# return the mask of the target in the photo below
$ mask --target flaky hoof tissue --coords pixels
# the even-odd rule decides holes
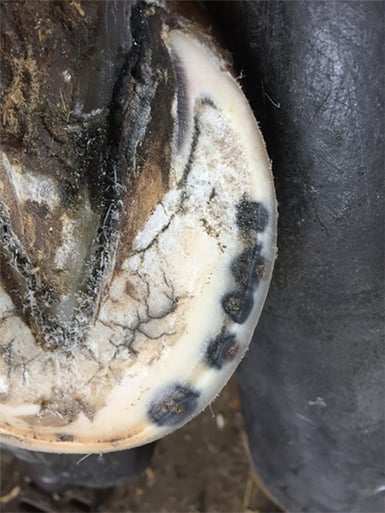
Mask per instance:
[[[257,123],[227,61],[211,37],[182,17],[173,15],[161,3],[147,3],[130,17],[137,35],[130,52],[135,53],[135,71],[126,67],[121,81],[120,140],[103,169],[94,169],[94,174],[103,173],[103,180],[78,180],[71,191],[54,170],[31,167],[14,148],[2,147],[0,177],[1,275],[0,296],[0,430],[2,443],[30,449],[68,453],[113,451],[138,446],[160,438],[185,424],[214,400],[245,354],[267,293],[276,252],[276,203],[269,159]]]

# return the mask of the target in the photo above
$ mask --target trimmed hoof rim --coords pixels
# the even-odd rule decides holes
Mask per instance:
[[[254,116],[225,59],[212,39],[182,17],[175,17],[159,4],[145,4],[140,13],[141,36],[133,46],[143,45],[136,56],[135,73],[127,69],[120,86],[125,104],[120,113],[120,143],[111,156],[110,182],[101,192],[81,183],[70,201],[57,177],[27,166],[14,152],[2,151],[0,176],[2,243],[2,280],[0,286],[0,434],[6,444],[54,452],[105,452],[138,446],[160,438],[185,424],[212,401],[237,367],[248,346],[267,293],[276,251],[276,204],[269,160]]]

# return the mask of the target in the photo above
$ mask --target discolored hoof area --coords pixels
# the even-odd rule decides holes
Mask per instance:
[[[75,12],[66,4],[72,23],[60,24],[55,3],[39,4],[57,31],[37,33],[46,38],[43,56],[33,33],[24,28],[31,41],[28,67],[37,71],[29,77],[36,91],[21,127],[12,98],[24,92],[23,76],[11,78],[6,88],[5,141],[1,155],[0,181],[1,257],[0,313],[0,434],[7,444],[35,450],[70,453],[107,452],[143,445],[167,434],[186,423],[212,401],[234,371],[245,352],[266,297],[276,251],[276,206],[269,160],[256,121],[221,49],[200,27],[157,2],[89,2]],[[10,47],[17,14],[10,3],[5,13],[5,44]],[[44,62],[55,62],[54,72],[44,67]],[[78,57],[71,61],[67,55],[77,49]]]

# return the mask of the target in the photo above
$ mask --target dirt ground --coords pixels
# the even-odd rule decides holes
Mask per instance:
[[[60,495],[43,493],[23,474],[19,464],[11,454],[3,452],[1,460],[1,475],[0,512],[5,513],[54,513],[59,512],[74,513],[78,512],[165,513],[200,512],[215,513],[268,513],[277,512],[278,508],[265,497],[256,484],[255,476],[248,459],[245,435],[243,429],[236,383],[234,378],[227,386],[211,407],[184,428],[160,441],[157,445],[152,463],[138,480],[128,485],[106,491],[95,491],[83,489],[74,489]]]

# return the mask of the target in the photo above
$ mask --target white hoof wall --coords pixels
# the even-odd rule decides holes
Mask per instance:
[[[110,250],[112,255],[98,285],[93,314],[81,320],[82,310],[74,307],[78,297],[72,291],[76,285],[67,277],[68,294],[63,296],[57,310],[64,320],[71,320],[73,344],[58,340],[47,349],[37,342],[34,332],[23,317],[5,283],[0,286],[0,433],[2,442],[32,449],[59,452],[104,452],[142,445],[164,436],[189,421],[212,401],[233,373],[246,351],[268,291],[276,250],[276,204],[270,165],[265,146],[252,112],[240,88],[216,49],[210,48],[210,38],[198,36],[186,23],[174,29],[163,23],[162,39],[169,55],[176,86],[170,109],[174,123],[170,140],[170,155],[167,186],[130,240],[125,240],[125,217],[121,214],[118,239]],[[0,191],[8,191],[7,196],[24,203],[33,194],[48,213],[57,207],[55,183],[49,181],[50,195],[45,197],[39,175],[21,168],[3,153],[0,175]],[[54,265],[59,267],[74,258],[74,276],[86,250],[76,247],[78,225],[63,216],[63,246],[57,248]],[[8,243],[23,244],[11,219],[7,228]],[[91,206],[85,201],[83,211],[91,226],[94,219]],[[29,270],[39,279],[39,265]],[[124,203],[123,210],[132,208],[131,203]]]

